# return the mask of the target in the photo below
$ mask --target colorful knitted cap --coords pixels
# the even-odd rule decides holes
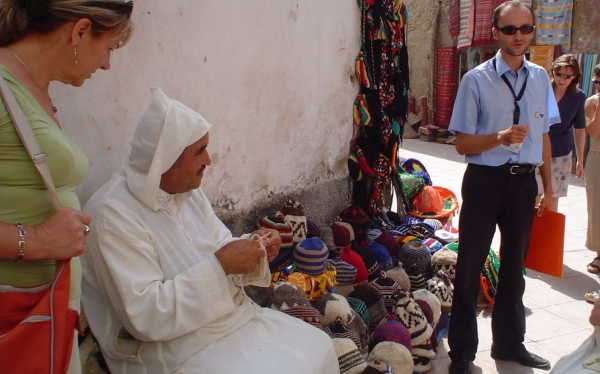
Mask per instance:
[[[377,261],[369,249],[369,248],[353,243],[351,249],[357,253],[362,259],[365,265],[368,276],[368,280],[370,281],[377,278],[379,275],[379,271],[380,267]]]
[[[280,249],[292,249],[293,245],[292,227],[282,218],[277,217],[273,216],[267,216],[259,218],[256,225],[260,228],[265,228],[274,229],[278,231],[282,241]]]
[[[342,286],[351,285],[355,283],[357,272],[357,268],[351,264],[347,262],[340,259],[330,259],[326,260],[335,267],[336,271],[336,280],[337,284]]]
[[[425,278],[429,278],[431,275],[431,251],[421,243],[416,241],[412,241],[402,245],[400,252],[398,256],[398,261],[403,263],[403,267],[406,269],[409,276],[413,273],[418,273],[423,274]]]
[[[344,247],[349,246],[351,242],[350,237],[350,233],[347,228],[335,222],[330,226],[333,237],[333,241],[336,247]]]
[[[429,239],[425,239],[421,242],[425,247],[429,249],[429,250],[432,255],[443,248],[443,245],[437,240],[433,238],[427,238]]]
[[[320,238],[310,238],[304,240],[295,247],[293,251],[292,258],[293,263],[296,265],[296,271],[312,275],[316,275],[321,273],[325,270],[326,262],[328,258],[328,249]]]
[[[369,228],[369,217],[364,209],[357,205],[353,204],[347,208],[342,211],[339,215],[340,219],[345,222],[349,223],[353,228],[356,242],[361,245],[365,245],[369,243],[368,242],[367,232]]]
[[[379,265],[381,271],[386,271],[393,267],[391,257],[386,247],[376,242],[373,242],[368,245],[368,249],[376,260]]]
[[[401,344],[406,347],[410,352],[411,348],[411,335],[407,328],[403,324],[395,320],[391,320],[386,322],[382,323],[376,327],[372,337],[371,350],[375,346],[381,342],[387,341],[396,343]]]
[[[367,308],[365,304],[362,300],[352,297],[348,297],[346,298],[348,302],[348,303],[353,310],[357,313],[367,326],[369,326],[370,322],[369,315]]]
[[[355,283],[365,283],[368,279],[368,275],[366,267],[364,262],[360,255],[354,251],[347,247],[345,247],[340,254],[340,258],[345,262],[350,264],[355,267],[356,271],[355,279]]]
[[[393,313],[393,312],[397,298],[397,293],[399,289],[399,285],[391,278],[387,278],[386,273],[382,271],[380,277],[370,282],[370,285],[377,289],[381,295],[383,299],[386,309],[389,313]]]

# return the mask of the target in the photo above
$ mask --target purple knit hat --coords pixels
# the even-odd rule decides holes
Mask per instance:
[[[395,342],[404,346],[410,351],[411,349],[411,335],[407,328],[401,323],[397,321],[393,320],[389,320],[389,321],[382,323],[375,328],[370,345],[370,351],[376,345],[381,342],[388,341]]]

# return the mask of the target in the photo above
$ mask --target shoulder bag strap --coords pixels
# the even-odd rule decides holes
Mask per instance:
[[[52,199],[55,209],[62,208],[56,192],[55,187],[46,160],[46,154],[43,153],[23,112],[12,92],[3,77],[0,81],[0,93],[5,103],[11,118],[24,145],[29,155],[42,177]]]

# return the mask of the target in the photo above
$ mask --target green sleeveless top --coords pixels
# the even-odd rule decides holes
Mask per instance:
[[[8,223],[20,223],[33,226],[41,224],[54,209],[51,199],[40,174],[29,157],[12,121],[3,100],[0,100],[0,221]],[[69,137],[57,125],[46,113],[28,89],[7,69],[0,64],[0,74],[6,81],[23,111],[43,152],[47,155],[47,161],[62,207],[81,208],[75,189],[85,176],[89,165],[88,159]],[[0,260],[0,284],[7,284],[15,286],[34,286],[49,282],[53,277],[55,270],[55,262],[50,260],[40,261],[23,261],[19,263],[12,260]],[[81,295],[81,265],[78,257],[71,261],[71,286],[70,299]],[[15,241],[15,258],[17,253],[17,245]]]

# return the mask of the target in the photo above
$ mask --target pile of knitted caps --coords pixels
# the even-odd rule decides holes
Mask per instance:
[[[409,216],[402,219],[394,212],[386,211],[379,217],[369,217],[363,209],[356,205],[347,206],[330,225],[318,225],[308,220],[300,202],[289,200],[279,212],[258,220],[257,226],[278,229],[283,243],[278,257],[269,263],[272,280],[270,288],[246,287],[245,292],[256,304],[288,314],[326,332],[333,340],[342,373],[393,373],[397,374],[426,372],[431,368],[430,360],[435,356],[438,340],[448,326],[452,300],[458,233],[456,229],[433,219],[422,220]]]

